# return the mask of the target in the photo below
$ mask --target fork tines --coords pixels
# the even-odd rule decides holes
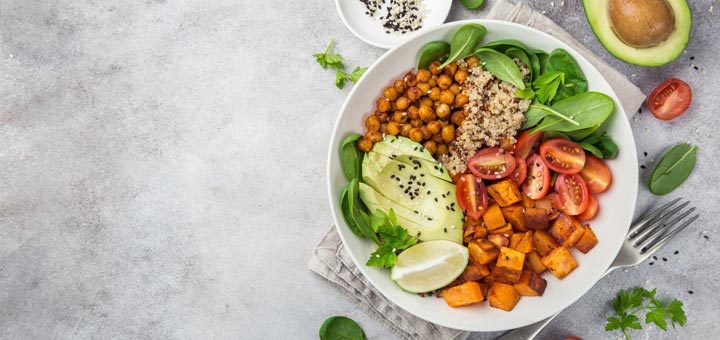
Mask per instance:
[[[682,198],[677,198],[645,216],[630,229],[627,239],[632,242],[632,247],[641,247],[640,252],[642,254],[657,249],[670,239],[689,225],[699,217],[698,213],[691,217],[686,219],[687,216],[694,212],[697,208],[693,207],[685,209],[690,203],[689,201],[676,205]],[[677,217],[671,218],[679,213]]]

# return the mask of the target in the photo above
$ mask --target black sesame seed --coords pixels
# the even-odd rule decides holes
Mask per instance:
[[[648,155],[649,154],[645,151],[644,153],[643,151],[644,156],[647,157]]]
[[[649,262],[649,265],[653,265],[655,263],[653,262]]]
[[[709,240],[709,236],[705,235],[703,237],[707,240]]]
[[[646,169],[646,166],[645,165],[641,165],[640,168],[642,169]]]
[[[675,255],[679,254],[679,252],[677,249],[674,253]]]
[[[447,233],[447,228],[442,229],[444,230],[444,233]]]
[[[657,256],[653,256],[653,259],[656,260],[658,259]]]
[[[694,66],[692,67],[696,70],[699,70],[698,66]]]
[[[691,55],[690,60],[694,60],[695,58],[696,57],[692,56]]]
[[[693,293],[694,295],[694,291],[690,290],[687,292],[692,295]]]
[[[665,262],[667,262],[667,258],[664,257],[661,259]]]

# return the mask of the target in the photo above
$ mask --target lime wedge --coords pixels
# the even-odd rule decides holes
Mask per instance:
[[[410,292],[418,293],[427,292],[444,287],[449,284],[462,274],[468,262],[468,249],[460,244],[445,240],[436,240],[420,243],[409,248],[400,254],[396,263],[391,272],[391,278],[403,289]]]

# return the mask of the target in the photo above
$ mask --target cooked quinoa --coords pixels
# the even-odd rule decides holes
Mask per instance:
[[[515,143],[515,136],[525,119],[524,114],[528,109],[531,100],[523,100],[515,97],[516,87],[498,79],[479,66],[472,68],[468,68],[468,77],[463,86],[463,93],[467,95],[469,99],[465,112],[466,116],[458,130],[456,138],[449,147],[450,154],[442,156],[440,160],[452,175],[465,172],[467,162],[482,147],[499,145],[503,139],[510,143]],[[516,58],[515,60],[521,71],[523,78],[529,76],[530,70]],[[466,65],[464,60],[459,60],[458,65]]]

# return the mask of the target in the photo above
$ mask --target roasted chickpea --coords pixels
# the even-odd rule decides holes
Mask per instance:
[[[396,136],[400,131],[400,124],[396,122],[389,122],[386,126],[386,133],[389,135]]]
[[[447,65],[443,68],[443,73],[444,73],[452,77],[456,72],[458,67],[456,63],[454,62]]]
[[[469,68],[474,68],[476,65],[477,67],[478,60],[477,56],[473,55],[471,56],[466,58],[465,60]]]
[[[404,137],[408,137],[409,136],[409,132],[412,128],[413,127],[409,124],[403,124],[401,127],[400,131],[400,135]]]
[[[438,85],[439,88],[444,90],[449,88],[452,84],[453,81],[452,80],[449,75],[443,74],[439,76],[437,81]]]
[[[378,117],[374,115],[371,115],[366,118],[365,124],[369,132],[370,131],[377,131],[380,129],[381,123]]]
[[[451,122],[456,125],[460,126],[465,118],[463,111],[454,111],[450,119]]]
[[[445,118],[449,116],[451,112],[450,106],[449,105],[444,103],[440,103],[435,109],[435,111],[436,115],[440,118]]]
[[[429,131],[434,135],[439,133],[441,129],[441,125],[439,121],[434,120],[429,122],[428,122],[426,126],[428,130]]]
[[[454,103],[455,96],[452,92],[448,90],[445,90],[440,93],[440,100],[441,102],[449,105]]]
[[[441,90],[437,87],[433,87],[428,94],[428,98],[429,98],[434,101],[438,101],[440,97],[440,94]]]
[[[454,83],[450,86],[449,91],[456,95],[461,93],[462,91],[462,90],[458,84]]]
[[[404,111],[395,111],[393,114],[392,121],[399,123],[404,123],[407,121],[408,117],[408,113]]]
[[[423,97],[419,102],[421,107],[424,106],[433,107],[433,100],[427,97]]]
[[[418,128],[423,125],[423,121],[420,119],[415,119],[410,121],[410,125],[414,128]]]
[[[437,133],[432,136],[432,140],[436,142],[437,143],[441,143],[443,142],[441,133]]]
[[[381,133],[378,131],[371,132],[369,131],[365,134],[365,138],[370,140],[371,142],[376,143],[382,141],[383,138]]]
[[[431,73],[429,70],[423,69],[419,69],[417,72],[416,77],[418,82],[421,83],[425,83],[430,79],[432,74]]]
[[[454,125],[448,125],[444,127],[443,127],[441,131],[443,141],[446,143],[449,143],[455,139],[455,130]]]
[[[437,155],[446,155],[449,153],[447,145],[443,144],[439,144],[438,146],[437,144]]]
[[[412,140],[416,142],[421,142],[423,137],[423,136],[422,132],[420,128],[413,128],[409,131],[409,135],[408,137]]]
[[[371,150],[373,146],[373,142],[368,139],[364,137],[358,140],[356,144],[358,148],[362,151],[367,153]]]
[[[395,89],[398,94],[398,95],[403,93],[405,90],[405,83],[401,80],[395,80],[393,84],[393,88]]]
[[[435,113],[432,107],[425,106],[421,106],[419,110],[419,118],[426,122],[433,121],[436,117]]]
[[[427,83],[418,83],[416,87],[420,91],[421,95],[425,95],[430,90],[431,86]]]
[[[404,75],[403,80],[405,82],[406,86],[411,87],[416,85],[417,84],[417,80],[415,74],[411,73],[413,72],[409,72]]]
[[[375,114],[379,119],[382,122],[388,122],[390,118],[388,112],[382,112],[384,113],[376,112]]]
[[[426,126],[422,126],[421,129],[421,131],[423,135],[423,140],[427,140],[431,138],[432,137],[432,133],[428,130]]]
[[[395,109],[398,110],[406,110],[409,106],[411,103],[411,102],[408,98],[403,96],[404,97],[399,97],[395,102]]]
[[[458,70],[454,75],[454,79],[458,84],[462,84],[467,78],[467,72],[468,71],[460,69],[462,70]]]
[[[397,99],[398,95],[398,93],[393,86],[389,86],[383,90],[383,97],[391,101]]]
[[[380,130],[379,130],[382,135],[386,135],[387,133],[387,124],[381,124]]]
[[[413,102],[417,101],[421,96],[422,95],[420,91],[417,87],[413,86],[408,88],[405,94],[405,96]]]
[[[418,119],[419,117],[419,110],[417,106],[413,105],[411,105],[407,110],[407,115],[409,119]]]
[[[433,87],[437,86],[437,80],[438,76],[437,75],[433,75],[429,81],[426,83],[431,86],[429,87]]]
[[[424,148],[428,150],[431,154],[435,154],[437,151],[437,144],[435,141],[429,140],[423,144]]]
[[[430,72],[434,75],[437,75],[441,73],[443,71],[438,67],[442,64],[438,61],[435,61],[431,63],[428,68]]]
[[[381,98],[377,100],[376,105],[378,111],[381,112],[386,112],[390,110],[390,102],[388,99],[384,98]]]
[[[455,96],[454,105],[457,107],[461,107],[469,102],[469,100],[468,96],[462,93],[460,93]]]

